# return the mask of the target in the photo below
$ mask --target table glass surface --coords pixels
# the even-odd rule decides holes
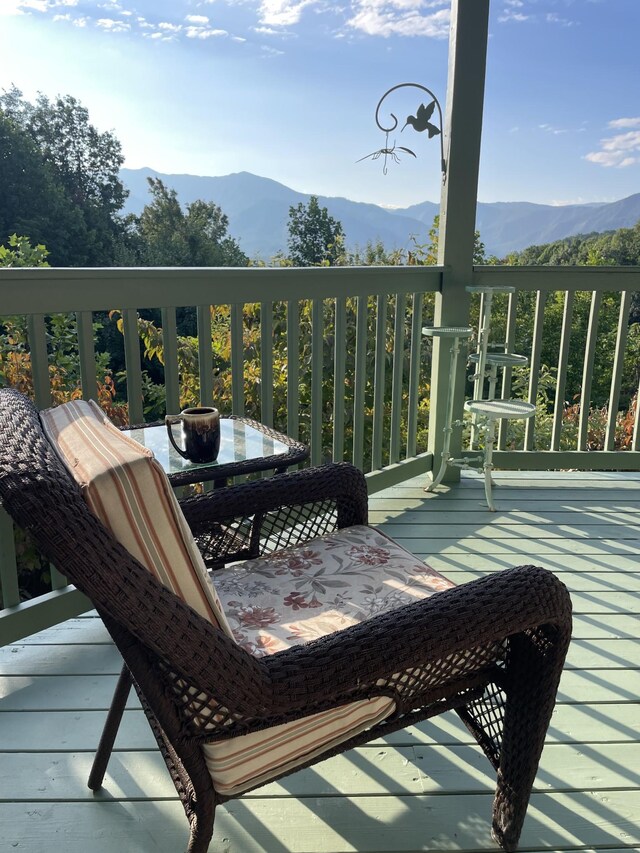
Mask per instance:
[[[254,459],[262,459],[267,457],[289,454],[290,446],[266,434],[247,424],[231,419],[222,418],[220,422],[221,430],[221,438],[219,454],[215,462],[195,463],[180,456],[170,443],[165,425],[134,429],[126,431],[129,436],[152,451],[155,457],[169,475],[201,468],[213,468]],[[174,429],[174,437],[179,446],[182,446],[180,427],[176,425]]]

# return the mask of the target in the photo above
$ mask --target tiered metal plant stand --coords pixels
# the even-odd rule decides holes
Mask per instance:
[[[470,448],[474,450],[480,432],[484,433],[484,450],[476,457],[453,458],[450,452],[451,435],[454,426],[462,426],[462,421],[453,421],[454,397],[454,386],[461,340],[468,340],[473,332],[470,328],[424,327],[423,332],[426,336],[452,338],[446,415],[442,459],[439,471],[431,483],[426,487],[426,491],[432,491],[442,482],[448,466],[463,468],[473,468],[484,473],[485,494],[489,510],[496,511],[491,489],[495,484],[492,477],[496,422],[505,419],[527,419],[535,415],[535,406],[525,401],[516,399],[495,399],[499,368],[527,365],[527,357],[507,352],[489,352],[489,335],[493,295],[497,293],[514,293],[514,287],[469,286],[466,291],[483,294],[479,323],[477,352],[469,356],[469,361],[477,366],[476,372],[471,378],[474,382],[474,398],[465,402],[465,409],[472,414],[472,426]],[[488,396],[484,398],[485,382],[488,378]],[[481,418],[484,425],[479,426]]]

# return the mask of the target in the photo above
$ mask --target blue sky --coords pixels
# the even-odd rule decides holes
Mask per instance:
[[[15,84],[31,99],[40,90],[50,97],[70,93],[82,101],[100,130],[113,130],[122,143],[127,167],[149,166],[162,172],[219,175],[245,170],[277,180],[297,190],[395,206],[439,199],[439,144],[408,128],[390,141],[414,149],[417,159],[405,155],[383,175],[381,160],[355,161],[385,144],[373,120],[376,104],[386,88],[413,80],[434,91],[445,107],[450,0],[345,0],[341,5],[313,0],[0,0],[0,89]],[[640,191],[640,0],[492,0],[479,200],[555,203],[612,201]],[[419,92],[402,90],[387,101],[402,120],[423,101]]]

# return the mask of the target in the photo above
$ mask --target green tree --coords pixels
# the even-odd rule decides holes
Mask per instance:
[[[80,217],[79,234],[67,252],[63,253],[54,242],[49,244],[53,258],[58,259],[58,253],[64,254],[63,263],[94,266],[112,264],[117,243],[121,240],[123,223],[118,216],[126,197],[126,191],[118,175],[124,159],[120,143],[112,132],[100,132],[90,123],[88,110],[71,95],[61,96],[52,101],[40,93],[34,103],[27,102],[18,88],[14,87],[0,96],[0,113],[32,141],[49,173],[55,178],[56,184]],[[12,157],[20,156],[14,149]]]
[[[247,266],[248,259],[234,239],[228,236],[228,218],[215,203],[197,200],[187,206],[186,211],[182,209],[175,190],[167,187],[159,178],[147,178],[152,200],[132,222],[132,240],[135,262],[151,266]]]
[[[428,233],[428,243],[419,244],[415,236],[412,237],[413,245],[413,250],[409,252],[407,263],[419,265],[433,265],[437,264],[439,241],[439,225],[440,215],[434,216],[432,225]],[[484,243],[481,241],[480,232],[476,230],[474,234],[474,241],[473,264],[486,264],[485,249]]]
[[[312,196],[307,204],[300,203],[289,208],[288,237],[289,256],[295,266],[336,265],[342,261],[344,254],[344,233],[341,223],[329,215],[326,207],[319,207],[318,196]]]
[[[359,247],[348,253],[348,265],[353,266],[397,266],[405,263],[404,253],[402,249],[387,250],[381,240],[377,240],[376,242],[368,241],[363,250]]]
[[[53,265],[69,265],[83,260],[87,236],[87,228],[81,211],[66,194],[51,166],[45,162],[40,150],[28,134],[0,110],[0,240],[5,240],[12,234],[29,234],[34,241],[54,247],[50,254]]]
[[[27,267],[49,267],[49,264],[46,259],[49,253],[43,244],[32,245],[29,238],[25,236],[19,236],[14,233],[9,237],[7,246],[0,245],[0,267],[6,268]]]

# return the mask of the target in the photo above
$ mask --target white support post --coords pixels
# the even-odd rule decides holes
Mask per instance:
[[[476,207],[480,151],[488,26],[489,0],[452,0],[448,84],[443,132],[446,169],[441,198],[438,263],[447,266],[443,276],[441,293],[436,294],[434,326],[468,326],[470,297],[464,288],[472,283]],[[449,355],[447,341],[434,340],[431,380],[431,406],[429,428],[429,448],[437,465],[442,455],[449,380]],[[458,366],[454,395],[454,416],[462,417],[466,365],[461,362]],[[459,470],[451,467],[447,472],[447,480],[453,481],[459,478]],[[452,452],[458,456],[461,449],[460,437],[456,436]]]

